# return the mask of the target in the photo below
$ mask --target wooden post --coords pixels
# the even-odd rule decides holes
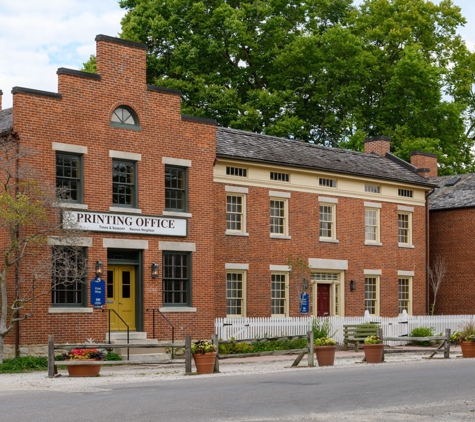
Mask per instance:
[[[191,336],[186,334],[185,339],[185,375],[191,375],[192,373],[192,368],[191,357],[192,359],[191,352]]]
[[[444,351],[444,358],[449,359],[450,357],[450,344],[451,330],[452,329],[448,328],[446,330],[446,335]]]
[[[53,378],[56,373],[56,367],[54,364],[54,336],[49,334],[48,339],[48,376],[49,378]]]
[[[309,367],[313,367],[315,366],[314,359],[315,356],[314,351],[314,334],[312,330],[311,330],[307,332],[307,337],[308,357],[308,365]]]
[[[214,373],[219,373],[219,339],[217,334],[213,334],[212,337],[212,343],[216,345],[217,347],[217,355],[215,360]]]
[[[377,336],[381,338],[383,341],[383,332],[382,328],[378,328],[377,331]],[[384,362],[385,361],[384,348],[383,346],[382,357],[382,362]]]

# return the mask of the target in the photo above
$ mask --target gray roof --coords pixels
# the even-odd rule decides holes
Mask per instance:
[[[217,157],[222,158],[227,158],[246,161],[252,161],[282,166],[302,168],[388,180],[431,187],[429,181],[415,173],[415,168],[407,163],[402,164],[398,159],[390,159],[374,154],[361,153],[342,149],[325,147],[294,140],[290,140],[271,136],[258,134],[233,129],[217,127]]]
[[[12,108],[8,108],[0,111],[0,134],[2,133],[11,131],[13,127]]]
[[[468,207],[475,207],[475,174],[471,173],[472,174],[462,174],[455,176],[442,176],[429,179],[432,183],[436,183],[438,186],[429,197],[430,205],[430,210],[437,210]]]

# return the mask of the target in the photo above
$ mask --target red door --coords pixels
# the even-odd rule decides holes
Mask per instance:
[[[317,316],[330,316],[330,284],[317,284]]]

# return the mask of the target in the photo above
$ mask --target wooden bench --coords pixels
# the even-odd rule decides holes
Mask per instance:
[[[354,344],[355,349],[353,350],[358,351],[359,343],[363,343],[366,337],[373,335],[377,335],[378,325],[374,323],[364,323],[362,324],[353,324],[343,325],[343,330],[344,340],[343,342],[344,346],[344,350],[348,350],[348,343]]]

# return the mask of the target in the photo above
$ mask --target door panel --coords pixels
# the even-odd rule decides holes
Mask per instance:
[[[330,316],[330,284],[317,284],[317,316]]]
[[[116,312],[110,312],[110,328],[114,331],[126,331],[127,328],[117,315],[118,314],[125,322],[129,326],[130,330],[136,330],[135,315],[135,267],[131,266],[112,265],[108,266],[107,277],[107,300],[108,308]]]

